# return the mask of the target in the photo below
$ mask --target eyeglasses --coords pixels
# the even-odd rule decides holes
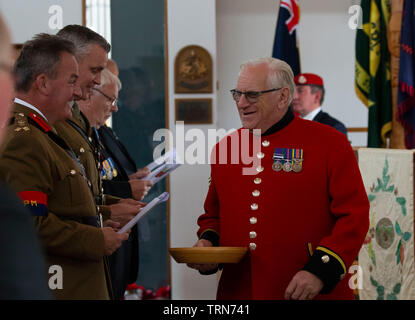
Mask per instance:
[[[112,98],[104,93],[100,90],[96,88],[91,88],[96,91],[97,91],[110,101],[112,106],[116,106],[118,102],[118,99],[116,98]]]
[[[244,93],[245,95],[245,96],[249,103],[253,103],[257,101],[262,94],[280,90],[281,88],[273,88],[275,89],[271,89],[262,91],[250,91],[242,92],[235,89],[230,90],[231,93],[233,98],[238,103]]]

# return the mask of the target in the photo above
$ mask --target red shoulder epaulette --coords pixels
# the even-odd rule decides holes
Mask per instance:
[[[30,115],[31,119],[37,123],[45,132],[48,132],[52,130],[52,128],[40,117],[33,113],[30,113]]]

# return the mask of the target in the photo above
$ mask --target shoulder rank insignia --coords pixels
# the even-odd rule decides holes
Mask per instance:
[[[22,113],[17,113],[16,115],[15,113],[14,120],[15,126],[14,131],[19,132],[26,132],[30,131],[30,129],[26,116]]]
[[[288,172],[293,171],[297,173],[302,171],[303,153],[303,149],[276,148],[273,155],[274,164],[273,162],[272,169],[275,171],[279,171],[284,170],[282,171]]]
[[[48,132],[52,130],[52,128],[48,125],[46,121],[45,121],[40,117],[33,113],[30,113],[30,118],[43,129],[44,132]]]
[[[47,195],[44,193],[37,191],[22,191],[17,193],[22,200],[24,205],[27,209],[29,209],[33,216],[46,216],[47,214]]]

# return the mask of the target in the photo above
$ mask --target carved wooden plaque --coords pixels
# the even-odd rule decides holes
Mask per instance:
[[[175,60],[175,93],[212,93],[213,82],[212,77],[212,60],[211,56],[207,50],[197,45],[191,45],[180,50]]]

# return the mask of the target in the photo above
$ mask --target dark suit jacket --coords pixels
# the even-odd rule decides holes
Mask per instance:
[[[347,130],[344,124],[338,120],[332,117],[327,113],[322,111],[321,111],[314,117],[313,121],[328,125],[334,128],[347,136]]]
[[[23,205],[21,201],[9,188],[4,185],[0,185],[0,300],[7,299],[52,299],[47,288],[48,281],[47,276],[47,270],[40,244],[35,233],[34,225],[31,214]]]
[[[106,126],[102,126],[98,131],[100,139],[103,146],[103,158],[111,157],[118,174],[111,180],[103,180],[104,193],[123,198],[131,198],[132,195],[128,176],[137,171],[135,163],[124,146],[115,134],[112,129]],[[110,266],[111,279],[114,295],[116,300],[121,299],[124,295],[127,284],[133,283],[137,280],[139,259],[138,229],[136,224],[132,229],[129,239],[123,243],[121,247],[111,255],[109,260]]]
[[[134,160],[131,157],[125,147],[118,138],[112,129],[106,126],[102,126],[98,131],[102,143],[105,149],[106,155],[112,158],[116,169],[118,173],[117,177],[116,177],[111,180],[103,180],[104,188],[105,193],[124,198],[131,198],[132,196],[130,185],[128,181],[131,174],[136,172],[137,170]]]

